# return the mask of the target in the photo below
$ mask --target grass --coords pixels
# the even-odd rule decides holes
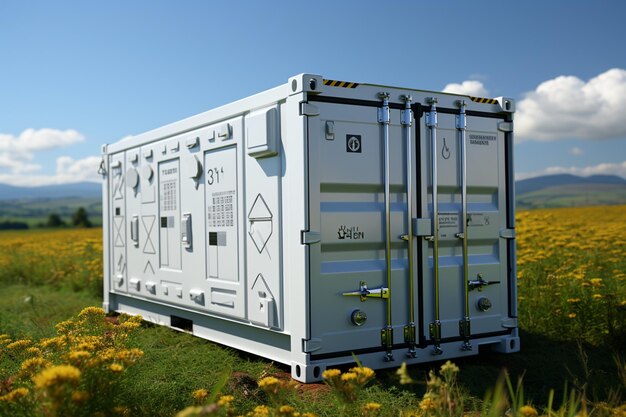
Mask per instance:
[[[508,355],[485,352],[478,356],[455,361],[461,371],[455,377],[455,389],[466,409],[488,416],[484,401],[487,392],[495,388],[504,368],[508,371],[513,389],[518,378],[523,377],[523,398],[518,406],[529,403],[540,409],[564,402],[573,388],[578,399],[584,398],[597,416],[611,415],[624,400],[626,367],[619,372],[613,356],[626,358],[626,207],[599,207],[519,212],[517,226],[520,317],[522,352]],[[0,232],[0,333],[7,333],[13,338],[41,339],[55,335],[54,324],[77,314],[83,307],[101,305],[101,230]],[[233,409],[242,414],[260,404],[272,404],[272,396],[258,386],[257,381],[269,375],[288,382],[288,369],[258,357],[227,348],[214,343],[158,326],[144,325],[136,330],[129,344],[144,351],[143,360],[125,371],[118,387],[120,398],[125,398],[132,416],[170,416],[195,402],[191,392],[202,389],[234,395]],[[357,402],[361,408],[368,403],[381,404],[375,416],[419,415],[425,399],[433,396],[432,373],[445,364],[433,363],[407,369],[416,384],[402,385],[395,370],[378,371],[375,380],[362,389]],[[314,412],[318,416],[336,416],[340,409],[335,391],[322,384],[303,385],[297,384],[284,399],[297,410]],[[9,380],[0,359],[0,382]],[[500,389],[506,391],[506,385],[501,381]],[[521,397],[513,392],[512,399]]]

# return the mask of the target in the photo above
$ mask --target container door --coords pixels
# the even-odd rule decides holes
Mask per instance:
[[[382,100],[368,105],[356,105],[314,102],[320,115],[309,117],[309,185],[311,230],[320,232],[321,242],[310,245],[310,260],[311,339],[304,348],[315,356],[346,354],[380,350],[382,359],[393,345],[404,344],[404,329],[410,321],[407,242],[400,237],[406,235],[410,222],[407,215],[407,156],[400,108],[387,109]],[[386,159],[391,161],[387,175]]]
[[[465,106],[454,109],[438,109],[434,104],[433,108],[426,106],[424,116],[420,121],[421,129],[418,151],[420,169],[419,182],[421,193],[419,216],[428,223],[430,232],[419,241],[419,270],[422,304],[421,340],[426,344],[433,344],[433,354],[441,353],[443,342],[458,342],[461,350],[472,350],[472,338],[506,332],[509,314],[509,240],[512,230],[507,228],[507,217],[510,191],[507,187],[505,134],[497,128],[504,120],[498,116],[491,117],[487,114],[465,112]]]

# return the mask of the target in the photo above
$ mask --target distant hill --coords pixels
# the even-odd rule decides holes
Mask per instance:
[[[77,182],[79,183],[64,184],[43,186],[31,187],[22,187],[5,184],[0,184],[0,200],[45,199],[72,198],[88,198],[101,197],[102,188],[100,183],[86,182]]]
[[[86,208],[90,221],[96,225],[101,224],[102,209],[101,184],[88,182],[79,182],[79,183],[32,187],[18,187],[0,183],[0,222],[20,222],[33,226],[44,223],[50,214],[56,213],[66,222],[70,222],[71,216],[80,207]]]
[[[587,177],[582,177],[566,174],[545,176],[516,181],[516,204],[518,209],[599,205],[605,205],[626,204],[626,179],[617,176],[603,175],[598,175]]]

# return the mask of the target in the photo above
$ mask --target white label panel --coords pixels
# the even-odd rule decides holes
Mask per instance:
[[[235,147],[206,152],[205,158],[206,215],[207,223],[207,264],[208,278],[230,281],[239,281],[238,270],[238,235],[237,214],[238,210],[237,181],[237,153]]]
[[[180,241],[180,177],[179,160],[175,159],[159,163],[159,209],[160,213],[158,218],[160,233],[160,264],[161,268],[181,270],[181,253],[182,247]]]

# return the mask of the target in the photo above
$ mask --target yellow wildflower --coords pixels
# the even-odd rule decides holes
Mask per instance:
[[[63,321],[56,324],[55,327],[58,333],[65,334],[67,334],[75,328],[75,323],[71,320],[65,320],[67,321]]]
[[[270,408],[264,405],[258,405],[253,411],[253,416],[256,417],[262,417],[269,416],[270,414]]]
[[[403,362],[399,369],[395,373],[400,377],[400,384],[404,385],[408,384],[412,384],[414,382],[412,378],[410,376],[408,372],[406,362]]]
[[[121,365],[117,363],[112,363],[114,364],[109,365],[109,370],[110,370],[114,373],[119,373],[123,371],[124,369],[125,368]]]
[[[338,369],[328,369],[323,372],[322,377],[324,379],[332,379],[338,377],[341,373],[342,372]]]
[[[10,343],[6,346],[7,349],[12,350],[21,350],[25,349],[31,345],[33,341],[29,340],[17,340],[17,341]]]
[[[229,406],[234,400],[234,396],[230,395],[225,395],[221,396],[217,403],[220,406]]]
[[[20,376],[28,376],[32,374],[41,368],[49,366],[49,362],[40,357],[36,357],[34,358],[30,358],[23,361],[20,368],[20,373],[19,371]]]
[[[70,365],[58,365],[46,369],[33,377],[33,381],[36,387],[40,389],[50,387],[64,382],[77,383],[81,375],[80,369]]]
[[[92,355],[89,352],[81,350],[77,350],[79,351],[71,351],[67,356],[70,361],[80,361],[84,359],[88,358]]]
[[[455,374],[459,372],[459,368],[455,364],[448,360],[446,363],[441,366],[440,371],[443,375],[445,373],[450,373]]]
[[[355,367],[350,370],[350,371],[356,374],[359,378],[359,380],[368,380],[374,377],[375,375],[374,371],[370,368],[366,367]]]
[[[423,412],[427,414],[434,411],[437,407],[436,403],[432,398],[428,396],[424,396],[424,398],[420,401],[419,406],[419,407]]]
[[[576,304],[574,303],[578,303],[582,300],[579,298],[568,298],[567,301],[569,303]]]
[[[50,348],[60,348],[64,346],[66,342],[63,338],[59,337],[55,337],[53,338],[45,338],[41,340],[40,340],[39,344],[41,347],[45,349]]]
[[[594,300],[599,300],[603,298],[603,295],[601,294],[593,294],[592,297]]]
[[[602,278],[591,278],[590,281],[591,285],[595,287],[601,287],[602,285]]]
[[[26,353],[30,356],[32,356],[36,357],[41,356],[42,353],[41,349],[38,348],[33,346],[26,349]]]
[[[369,402],[371,403],[367,403],[364,407],[364,410],[369,411],[367,412],[375,411],[379,410],[381,408],[381,404],[373,402]]]
[[[21,387],[17,388],[2,396],[0,396],[0,403],[3,402],[13,402],[22,398],[28,395],[29,394],[29,390],[27,388]]]
[[[341,375],[341,380],[344,381],[352,381],[357,379],[357,374],[353,372],[348,372]]]
[[[279,380],[274,377],[270,376],[262,379],[258,382],[258,386],[263,389],[272,387],[278,384],[279,384]]]
[[[572,319],[576,318],[577,314],[575,313],[570,313],[569,315],[568,313],[568,318]]]
[[[293,414],[296,411],[294,407],[288,405],[284,405],[278,408],[278,415],[289,415]]]
[[[519,410],[519,415],[522,417],[536,417],[539,415],[538,414],[537,410],[533,407],[528,405],[523,405]]]
[[[84,308],[78,315],[79,318],[104,318],[105,314],[104,310],[102,308],[91,306]]]
[[[201,401],[208,397],[208,391],[205,389],[196,389],[192,394],[192,396],[195,400],[200,401]]]

